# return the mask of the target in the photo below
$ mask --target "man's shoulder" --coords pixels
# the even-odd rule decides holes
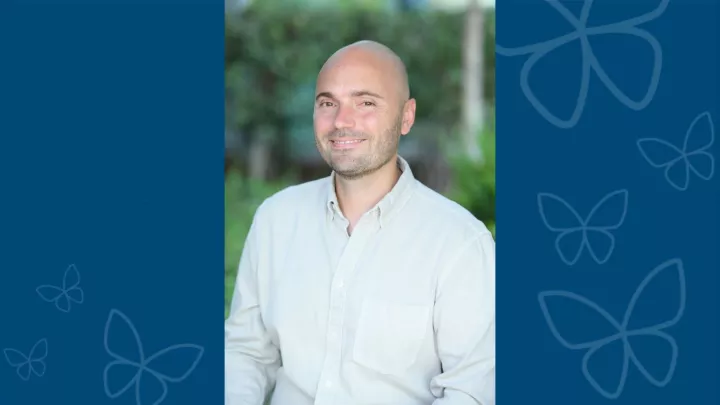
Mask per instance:
[[[491,234],[485,223],[476,218],[470,211],[455,201],[417,181],[415,202],[420,211],[428,214],[427,218],[432,218],[433,227],[438,228],[437,231],[446,235],[454,235],[459,238],[464,239],[482,236],[487,234]]]
[[[450,264],[463,260],[466,264],[467,260],[476,261],[485,261],[494,256],[494,247],[495,241],[493,235],[484,222],[475,217],[471,212],[460,204],[444,195],[423,185],[419,185],[416,189],[415,207],[414,211],[425,218],[418,222],[426,229],[426,243],[431,237],[433,245],[442,252],[442,260]],[[448,266],[445,270],[453,268]]]
[[[285,187],[266,198],[261,204],[257,211],[257,215],[273,217],[280,215],[286,215],[290,213],[302,212],[304,207],[318,206],[317,204],[327,197],[329,180],[328,182],[328,177],[317,179]]]

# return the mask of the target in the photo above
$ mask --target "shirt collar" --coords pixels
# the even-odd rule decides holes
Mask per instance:
[[[409,198],[415,183],[415,178],[411,169],[407,161],[399,155],[397,161],[397,165],[401,172],[401,175],[395,185],[369,212],[375,211],[381,227],[387,224],[392,217],[402,208]],[[329,177],[329,188],[327,203],[327,207],[331,220],[337,215],[342,216],[334,186],[336,174],[334,170]]]

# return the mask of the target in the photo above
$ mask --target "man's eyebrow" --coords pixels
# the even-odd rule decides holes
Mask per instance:
[[[355,91],[351,93],[352,98],[353,97],[357,97],[368,96],[373,97],[379,99],[383,99],[383,97],[376,93],[366,90],[358,90],[360,91]],[[323,97],[331,98],[335,98],[332,93],[328,92],[321,92],[316,95],[315,101]]]
[[[376,93],[374,93],[370,91],[364,90],[360,90],[362,91],[356,91],[352,93],[352,96],[355,97],[368,96],[380,99],[383,99],[383,97]]]
[[[334,98],[332,94],[329,92],[321,92],[317,94],[315,98],[316,101],[323,97],[332,98]]]

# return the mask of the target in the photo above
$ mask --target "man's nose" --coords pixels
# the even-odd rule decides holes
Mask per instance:
[[[350,128],[354,127],[355,122],[354,117],[354,111],[351,106],[345,106],[341,105],[337,110],[335,118],[334,124],[337,129]]]

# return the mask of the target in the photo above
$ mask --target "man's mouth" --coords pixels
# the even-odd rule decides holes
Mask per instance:
[[[354,148],[366,140],[363,139],[340,139],[336,140],[331,140],[331,144],[334,149],[347,149]]]

